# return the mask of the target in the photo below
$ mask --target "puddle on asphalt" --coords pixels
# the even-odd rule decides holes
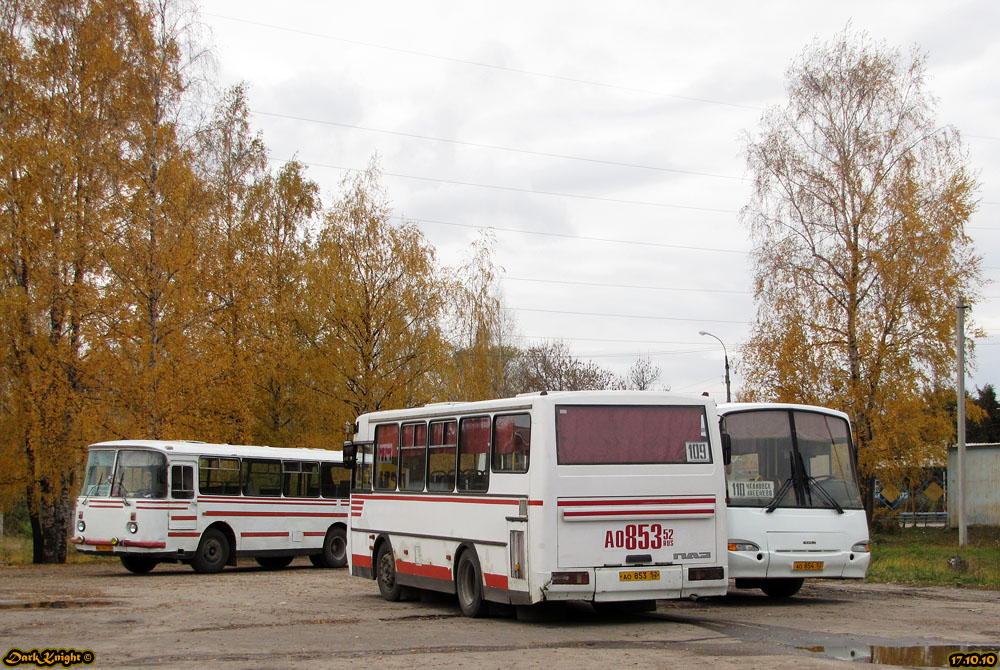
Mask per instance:
[[[915,646],[878,646],[856,647],[835,647],[827,646],[797,647],[804,650],[841,660],[878,664],[918,667],[943,668],[949,667],[949,655],[956,652],[976,651],[980,652],[997,651],[997,647],[970,645],[917,645]]]
[[[36,601],[32,602],[14,601],[0,601],[0,610],[21,609],[62,609],[110,606],[115,603],[108,601],[85,600],[52,600],[48,601]]]

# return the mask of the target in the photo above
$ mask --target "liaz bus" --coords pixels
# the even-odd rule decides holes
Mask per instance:
[[[790,597],[800,590],[805,578],[864,579],[869,562],[869,533],[858,485],[855,450],[847,414],[828,409],[794,404],[732,404],[719,405],[722,433],[732,454],[727,470],[729,539],[729,573],[738,588],[760,588],[771,597]]]
[[[238,556],[254,557],[265,568],[283,568],[296,556],[308,555],[316,567],[345,567],[350,470],[344,467],[341,451],[214,444],[177,441],[125,440],[90,445],[83,487],[77,501],[73,542],[82,553],[119,557],[125,568],[134,573],[147,573],[161,562],[188,563],[199,573],[219,572],[226,565],[235,565]]]
[[[393,602],[406,588],[455,593],[465,616],[482,616],[488,601],[525,606],[546,601],[584,601],[614,607],[629,601],[647,608],[654,599],[723,595],[727,592],[725,483],[717,415],[712,401],[658,392],[555,392],[478,402],[437,404],[419,408],[363,414],[353,427],[355,438],[344,446],[355,464],[349,537],[351,574],[376,580],[382,597]]]

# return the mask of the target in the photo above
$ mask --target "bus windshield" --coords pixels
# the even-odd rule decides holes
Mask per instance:
[[[88,460],[86,468],[85,480],[83,485],[82,494],[86,496],[106,496],[110,494],[111,484],[116,452],[112,450],[91,450],[88,455]]]
[[[673,406],[651,405],[640,406],[608,405],[556,405],[556,445],[559,465],[712,463],[704,411],[701,406]]]
[[[753,410],[730,413],[723,418],[723,431],[730,436],[732,445],[732,462],[727,468],[730,506],[775,508],[779,507],[853,509],[861,509],[861,501],[852,454],[849,426],[843,418],[815,412],[788,410]]]

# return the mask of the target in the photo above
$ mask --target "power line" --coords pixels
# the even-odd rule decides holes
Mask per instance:
[[[739,324],[743,325],[753,323],[748,321],[693,318],[639,315],[583,312],[577,311],[514,307],[503,307],[503,309],[511,311],[536,312],[556,314],[589,316],[619,318],[628,318],[658,320],[681,321],[700,323],[724,323]]]
[[[670,344],[694,346],[700,344],[699,342],[687,341],[670,341],[648,340],[615,339],[580,337],[554,336],[518,335],[517,338],[525,340],[533,340],[550,341],[559,340],[578,341],[601,342],[639,344]],[[706,351],[716,351],[717,347],[703,349]],[[742,346],[741,342],[735,346]]]
[[[594,163],[598,164],[641,169],[740,181],[748,181],[744,178],[740,177],[672,168],[614,161],[546,152],[542,152],[519,148],[458,140],[368,127],[330,121],[255,110],[250,110],[254,114],[304,122],[327,125],[364,131],[452,144],[456,145],[490,149],[536,156]]]
[[[569,285],[614,288],[671,291],[676,291],[706,293],[722,293],[746,295],[751,295],[750,291],[740,291],[716,289],[653,286],[643,285],[630,285],[590,282],[571,281],[534,278],[525,278],[505,276],[504,280],[516,281],[546,283]]]
[[[733,253],[746,255],[750,253],[742,250],[681,245],[646,241],[627,240],[586,236],[511,228],[506,228],[489,225],[481,225],[426,219],[417,219],[393,214],[390,218],[418,223],[425,223],[513,233],[600,242],[605,243],[631,244],[649,247],[649,246],[690,250]]]
[[[611,198],[578,194],[567,193],[467,182],[386,172],[381,172],[384,176],[464,186],[559,197],[575,198],[585,200],[658,207],[731,214],[738,214],[738,210],[733,210],[666,203]],[[305,161],[300,159],[279,159],[269,155],[268,161],[285,163],[295,160],[299,163],[313,167],[317,167],[355,172],[363,172],[364,170],[342,166]]]
[[[235,17],[205,12],[205,16],[302,35],[409,55],[517,74],[608,89],[625,91],[658,97],[758,111],[764,111],[759,107],[711,99],[665,93],[636,87],[631,87],[522,69],[424,52],[346,38]]]

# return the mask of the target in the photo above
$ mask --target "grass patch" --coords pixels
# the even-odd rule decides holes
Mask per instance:
[[[30,536],[18,535],[0,536],[0,566],[29,565],[33,563],[33,544]],[[110,557],[99,557],[83,554],[76,550],[71,543],[67,550],[67,563],[117,562],[118,558]]]
[[[970,526],[968,530],[968,542],[966,547],[958,547],[958,529],[942,528],[916,528],[896,529],[890,533],[874,533],[872,540],[872,555],[866,581],[924,585],[957,586],[1000,591],[1000,527]],[[963,570],[950,566],[948,560],[956,556],[968,566]]]

